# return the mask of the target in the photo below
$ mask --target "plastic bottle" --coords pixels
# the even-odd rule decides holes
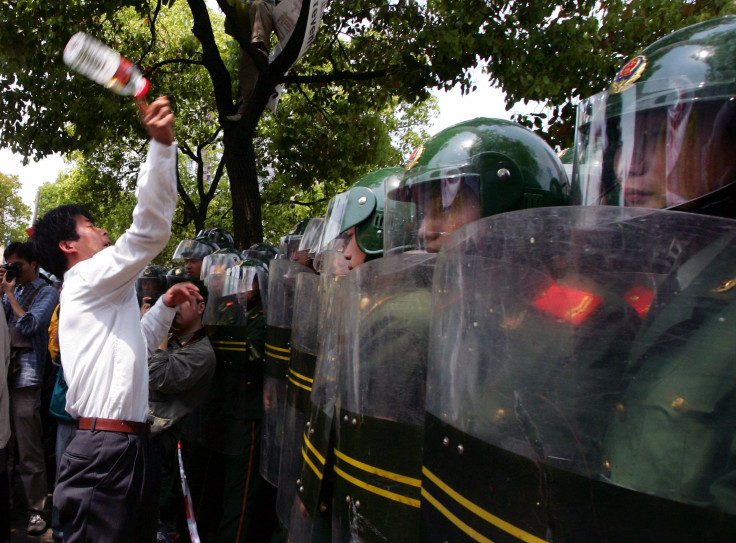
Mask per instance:
[[[135,65],[115,51],[88,34],[79,31],[68,42],[63,53],[63,60],[72,69],[121,95],[132,96],[137,99],[141,99],[148,91],[150,84]]]

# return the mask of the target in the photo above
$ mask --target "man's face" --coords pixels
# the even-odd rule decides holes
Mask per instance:
[[[185,302],[177,307],[177,311],[171,326],[172,330],[176,333],[186,333],[193,330],[199,329],[201,326],[201,316],[204,312],[205,306],[205,302],[196,302],[193,306],[190,302]]]
[[[81,215],[75,216],[76,226],[76,232],[80,239],[67,242],[76,250],[80,260],[85,260],[90,258],[102,250],[111,245],[107,232],[103,229],[96,227],[91,220]]]
[[[346,236],[346,243],[343,255],[348,264],[347,264],[349,271],[359,266],[365,262],[367,255],[358,246],[356,239],[356,231],[355,227],[351,227],[345,232]]]
[[[198,279],[200,278],[201,269],[203,260],[201,259],[189,258],[185,258],[185,263],[184,267],[188,277]]]
[[[29,262],[15,255],[12,255],[7,258],[7,264],[20,264],[21,270],[16,280],[16,284],[26,284],[35,280],[36,276],[37,262]]]
[[[450,234],[461,227],[480,218],[480,204],[478,198],[472,190],[466,187],[462,187],[449,207],[444,208],[441,195],[437,193],[418,202],[417,206],[420,217],[422,217],[418,233],[425,250],[430,253],[437,253]]]

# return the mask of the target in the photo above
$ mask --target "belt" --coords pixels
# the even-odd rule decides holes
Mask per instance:
[[[77,426],[79,430],[103,431],[118,432],[134,434],[146,435],[150,433],[150,424],[147,422],[139,422],[111,419],[82,417],[78,419]]]

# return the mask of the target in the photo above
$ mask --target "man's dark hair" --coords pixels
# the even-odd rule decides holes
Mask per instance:
[[[32,242],[11,242],[6,248],[4,252],[4,257],[7,262],[8,257],[14,256],[17,258],[24,260],[29,263],[33,262],[37,262],[36,255]]]
[[[39,220],[34,225],[32,239],[40,266],[54,275],[61,278],[67,270],[68,266],[67,256],[59,247],[60,241],[75,241],[79,239],[76,229],[76,216],[82,216],[92,221],[92,217],[85,207],[77,204],[70,204],[57,207],[49,211]]]

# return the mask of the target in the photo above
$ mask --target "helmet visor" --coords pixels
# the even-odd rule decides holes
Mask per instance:
[[[450,168],[411,172],[394,188],[387,188],[384,251],[388,254],[412,250],[418,250],[432,253],[437,252],[448,236],[462,226],[479,218],[481,214],[480,175],[469,167],[454,167]]]
[[[224,275],[228,268],[236,265],[240,260],[237,254],[228,253],[226,254],[213,254],[206,256],[203,260],[201,272],[201,277],[205,278],[211,275]]]
[[[306,252],[310,258],[314,258],[314,256],[318,250],[319,244],[324,226],[324,218],[312,218],[307,225],[300,243],[299,252]]]
[[[330,201],[326,215],[320,243],[320,252],[326,250],[330,243],[337,238],[340,233],[343,219],[347,206],[349,192],[344,192],[337,195]]]
[[[637,86],[619,94],[605,92],[590,98],[580,105],[576,138],[575,182],[579,185],[581,203],[588,205],[611,205],[652,208],[675,208],[688,209],[703,197],[731,183],[736,176],[736,155],[733,151],[736,140],[736,102],[720,97],[699,97],[686,78],[671,80],[672,87],[667,94],[659,94],[659,102],[644,94]]]
[[[212,246],[193,239],[188,239],[186,240],[182,240],[177,247],[172,258],[174,260],[181,260],[189,258],[201,260],[206,256],[211,254],[213,250]]]

